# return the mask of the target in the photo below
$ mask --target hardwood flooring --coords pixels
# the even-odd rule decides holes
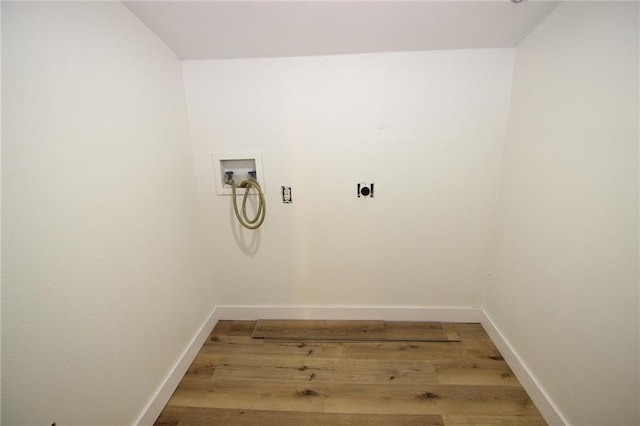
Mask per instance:
[[[437,342],[369,342],[287,341],[251,338],[256,321],[219,321],[158,419],[155,425],[196,425],[307,426],[324,425],[339,426],[469,425],[546,425],[544,420],[502,357],[479,324],[446,324],[445,328],[458,334],[459,341]]]
[[[270,339],[308,341],[403,341],[407,342],[420,341],[460,341],[459,337],[453,328],[440,322],[399,322],[377,321],[350,321],[328,320],[319,321],[309,320],[258,320],[251,337]]]

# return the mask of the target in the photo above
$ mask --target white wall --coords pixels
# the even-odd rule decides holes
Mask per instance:
[[[561,3],[517,48],[504,170],[500,223],[495,257],[486,295],[486,310],[571,424],[638,424],[638,137],[638,15],[636,3]]]
[[[2,345],[2,421],[6,424],[129,424],[133,422],[214,305],[209,283],[198,259],[197,244],[200,219],[194,180],[180,61],[119,2],[3,3],[2,17],[3,225]]]
[[[0,426],[2,423],[2,379],[2,343],[1,320],[0,322]],[[0,320],[2,317],[2,244],[0,244]],[[0,36],[2,33],[2,6],[0,3]],[[0,148],[0,177],[1,175],[2,165],[1,160],[2,154]],[[0,81],[0,99],[2,99],[2,89],[1,78]],[[2,203],[1,190],[0,191],[0,212],[2,208]],[[0,55],[0,71],[2,68],[2,55]],[[0,116],[0,133],[1,135],[2,124],[2,120]],[[0,226],[0,242],[2,237],[2,230]],[[0,217],[0,223],[1,225],[2,219],[1,214]],[[0,49],[1,47],[1,35],[0,37]],[[0,139],[0,146],[1,144],[1,137]]]
[[[513,48],[292,58],[191,61],[183,62],[200,193],[211,247],[211,263],[217,265],[216,294],[221,304],[479,306],[486,269],[488,236],[495,202],[512,75]],[[232,218],[230,197],[216,196],[211,152],[262,151],[268,210],[266,222],[258,232],[238,231]],[[375,199],[356,199],[357,182],[375,182]],[[292,186],[294,205],[281,204],[280,186]]]

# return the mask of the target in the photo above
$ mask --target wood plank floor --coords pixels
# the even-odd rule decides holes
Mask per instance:
[[[256,321],[219,321],[158,419],[155,425],[275,425],[332,425],[406,426],[411,425],[545,425],[544,420],[480,324],[445,324],[461,338],[456,342],[302,342],[274,341],[251,338]]]
[[[253,338],[275,339],[285,341],[289,340],[306,341],[401,341],[409,342],[414,341],[434,342],[439,341],[460,341],[459,337],[453,328],[439,322],[400,322],[378,321],[302,320],[258,320],[252,334]]]

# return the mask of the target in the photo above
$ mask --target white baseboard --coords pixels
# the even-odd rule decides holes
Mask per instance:
[[[211,313],[195,334],[172,368],[165,377],[161,384],[147,405],[138,417],[134,424],[142,426],[153,425],[157,419],[190,366],[212,330],[216,324],[219,318],[214,307]]]
[[[387,307],[343,306],[337,307],[315,306],[238,306],[225,305],[216,307],[194,336],[134,424],[144,426],[153,424],[170,398],[177,386],[218,320],[296,319],[310,319],[321,320],[340,319],[345,320],[374,319],[390,321],[428,321],[451,322],[477,322],[482,324],[486,331],[545,419],[551,425],[564,425],[568,424],[557,408],[487,313],[482,308],[460,307]]]
[[[352,306],[228,306],[223,305],[216,308],[216,314],[220,319],[237,320],[282,319],[345,320],[374,320],[372,319],[391,321],[428,321],[451,322],[481,322],[483,315],[481,308],[455,307],[410,307]]]
[[[532,400],[546,421],[550,425],[569,425],[567,421],[547,394],[518,354],[513,348],[489,315],[483,310],[481,323],[485,330]]]

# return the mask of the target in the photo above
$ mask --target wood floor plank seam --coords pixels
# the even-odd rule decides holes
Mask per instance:
[[[385,341],[425,342],[456,341],[461,340],[454,328],[439,322],[414,322],[404,321],[400,322],[357,320],[342,321],[338,320],[258,320],[252,332],[251,337],[279,341],[293,340],[298,341]]]

